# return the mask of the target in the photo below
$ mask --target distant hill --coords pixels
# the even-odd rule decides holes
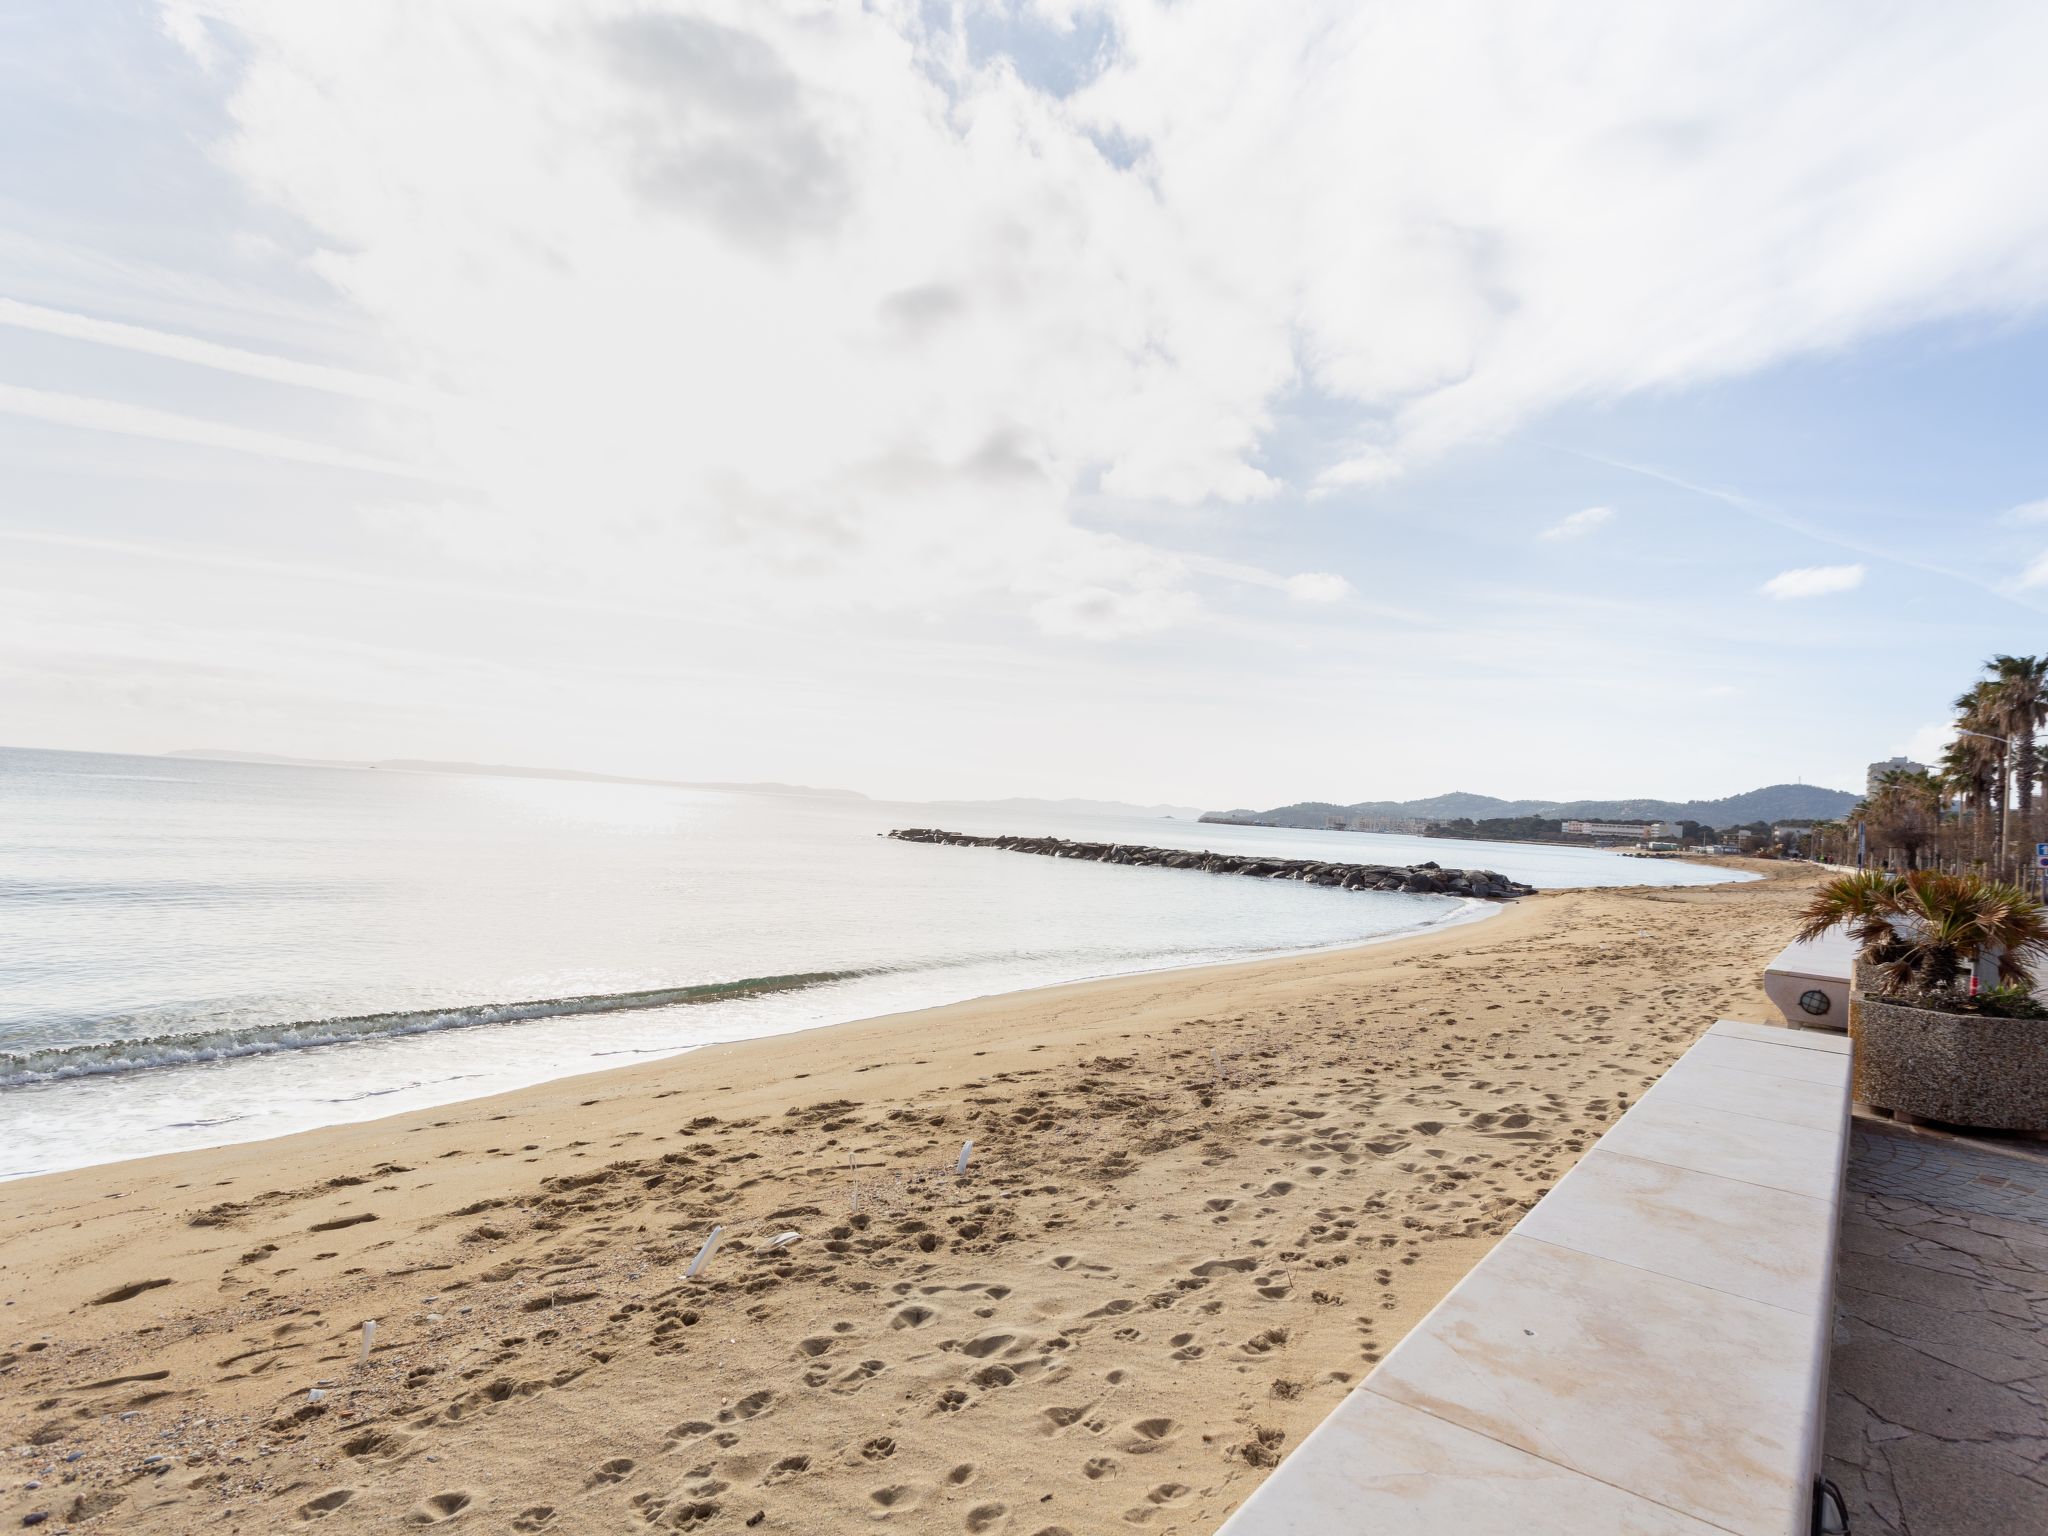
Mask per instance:
[[[1841,816],[1860,800],[1854,793],[1805,784],[1777,784],[1714,800],[1678,802],[1651,798],[1561,801],[1501,798],[1458,791],[1408,802],[1374,801],[1353,803],[1303,802],[1263,811],[1243,810],[1204,814],[1206,820],[1267,822],[1281,826],[1323,828],[1331,817],[1376,816],[1429,820],[1480,819],[1531,816],[1565,819],[1636,820],[1691,820],[1719,828],[1759,821],[1824,820]]]

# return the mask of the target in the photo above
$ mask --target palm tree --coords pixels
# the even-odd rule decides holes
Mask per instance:
[[[1995,799],[2001,766],[2002,747],[1982,736],[1958,735],[1945,747],[1939,773],[1944,789],[1958,798],[1963,817],[1970,825],[1972,858],[1982,858],[1982,833]],[[1966,714],[1965,721],[1976,717]]]
[[[1997,967],[2010,985],[2024,991],[2031,989],[2030,966],[2048,956],[2048,913],[2032,895],[2015,884],[1919,869],[1902,877],[1868,873],[1839,878],[1822,887],[1802,914],[1798,937],[1811,940],[1842,924],[1859,946],[1861,961],[1878,966],[1891,993],[1954,994],[1966,969]]]
[[[1925,770],[1893,768],[1880,773],[1864,806],[1866,823],[1886,846],[1904,850],[1909,868],[1918,866],[1920,850],[1938,833],[1941,795],[1937,781]]]
[[[1992,786],[1987,808],[1993,828],[1998,859],[2003,860],[2006,815],[2011,795],[2009,754],[2001,719],[1997,682],[1981,679],[1967,692],[1956,699],[1958,741],[1982,757]]]
[[[1998,655],[1987,664],[1994,675],[1989,688],[1990,714],[1999,726],[1997,733],[2009,739],[2013,745],[2011,768],[2014,777],[2017,805],[2023,829],[2030,825],[2033,788],[2038,772],[2036,731],[2048,723],[2048,658]]]

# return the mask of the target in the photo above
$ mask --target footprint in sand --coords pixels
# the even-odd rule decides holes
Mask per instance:
[[[922,1305],[912,1304],[899,1309],[891,1318],[891,1327],[895,1329],[918,1328],[925,1326],[934,1320],[938,1315],[935,1309]]]
[[[874,1377],[887,1368],[884,1361],[869,1359],[843,1373],[831,1390],[836,1394],[845,1395],[859,1391]]]
[[[999,1333],[982,1336],[959,1346],[962,1353],[974,1358],[984,1358],[1003,1350],[1015,1341],[1016,1335]]]
[[[891,1436],[879,1436],[867,1440],[860,1448],[860,1457],[871,1462],[885,1460],[895,1453],[896,1443]]]
[[[380,1429],[370,1429],[356,1435],[343,1443],[341,1449],[344,1455],[353,1458],[366,1458],[374,1460],[395,1459],[405,1454],[414,1442],[411,1437],[395,1431]]]
[[[334,1490],[306,1502],[297,1508],[296,1515],[302,1521],[310,1521],[322,1518],[347,1504],[354,1496],[353,1490],[344,1488]]]
[[[965,1527],[970,1532],[979,1534],[998,1530],[1008,1522],[1008,1507],[1000,1502],[993,1502],[973,1507],[966,1516]]]
[[[1146,1454],[1162,1449],[1173,1438],[1177,1425],[1175,1420],[1165,1417],[1156,1417],[1137,1421],[1128,1426],[1127,1435],[1119,1447],[1128,1454]]]
[[[634,1470],[636,1463],[630,1458],[619,1457],[608,1460],[595,1469],[585,1480],[584,1486],[586,1490],[604,1485],[615,1484],[621,1481]]]
[[[970,1463],[963,1463],[951,1469],[946,1475],[946,1481],[953,1486],[964,1486],[973,1481],[978,1471],[977,1465]]]
[[[796,1454],[783,1457],[774,1463],[763,1480],[763,1485],[772,1485],[794,1478],[809,1469],[811,1458],[806,1454]]]
[[[543,1531],[555,1520],[556,1509],[549,1505],[535,1505],[522,1510],[513,1520],[512,1527],[515,1532],[534,1533]]]
[[[725,1424],[753,1419],[771,1411],[777,1399],[777,1394],[771,1389],[762,1389],[746,1396],[730,1407],[719,1411],[718,1423]]]
[[[1107,1456],[1098,1456],[1090,1459],[1083,1464],[1082,1469],[1083,1475],[1091,1481],[1096,1481],[1117,1476],[1121,1473],[1121,1466],[1115,1458]]]
[[[466,1492],[457,1490],[436,1494],[427,1498],[406,1517],[409,1524],[422,1525],[437,1523],[453,1518],[471,1505],[472,1497]]]
[[[869,1495],[870,1499],[885,1511],[892,1513],[915,1510],[920,1502],[920,1491],[908,1484],[895,1484],[872,1490]]]

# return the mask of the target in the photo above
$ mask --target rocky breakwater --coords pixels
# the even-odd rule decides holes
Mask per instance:
[[[1059,837],[976,836],[929,828],[894,829],[885,836],[907,842],[990,848],[1062,858],[1297,881],[1345,889],[1471,897],[1499,900],[1534,894],[1534,888],[1488,870],[1445,869],[1432,861],[1412,866],[1391,866],[1230,854],[1121,844],[1070,841]]]

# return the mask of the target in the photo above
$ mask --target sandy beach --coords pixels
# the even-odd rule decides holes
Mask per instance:
[[[1702,888],[1567,891],[1524,899],[1487,921],[1378,946],[1054,988],[737,1045],[389,1120],[0,1184],[0,1524],[47,1511],[44,1531],[379,1531],[416,1525],[508,1532],[728,1531],[1209,1532],[1673,1058],[1718,1017],[1773,1019],[1759,982],[1814,877],[1810,870],[1750,864],[1770,879]],[[724,1239],[696,1279],[684,1273],[715,1225]]]

